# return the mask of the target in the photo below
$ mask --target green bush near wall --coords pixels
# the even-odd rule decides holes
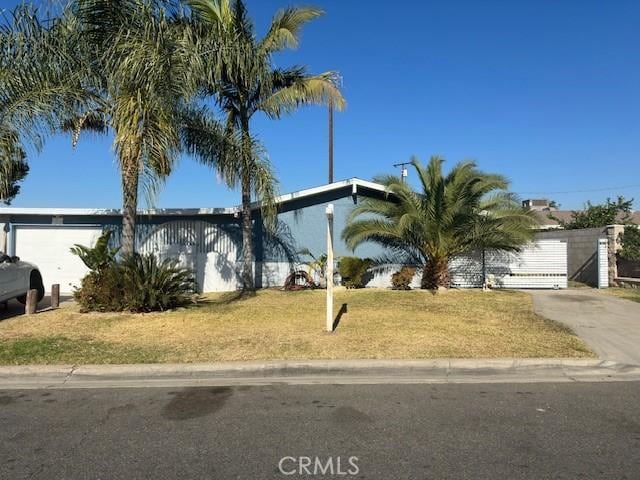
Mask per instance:
[[[110,266],[89,272],[82,280],[80,288],[73,294],[82,311],[99,311],[103,312],[116,311],[147,312],[168,310],[191,303],[196,290],[196,283],[191,271],[179,266],[176,260],[168,259],[160,262],[153,254],[142,255],[133,254]]]
[[[619,237],[618,241],[622,246],[621,250],[617,253],[620,258],[632,261],[640,261],[640,228],[634,225],[626,225],[623,233]]]
[[[399,271],[394,273],[391,278],[392,289],[397,290],[409,290],[411,289],[410,285],[415,275],[416,269],[415,267],[403,266]]]
[[[367,282],[367,271],[371,265],[372,261],[369,259],[363,259],[356,257],[342,257],[338,267],[342,280],[343,285],[349,288],[363,288]]]
[[[152,254],[141,255],[136,253],[117,259],[117,249],[110,249],[108,245],[112,232],[106,230],[93,247],[77,245],[70,251],[81,259],[91,271],[82,279],[80,288],[73,292],[82,312],[94,311],[107,312],[123,311],[140,312],[163,311],[186,305],[192,302],[197,289],[194,272],[180,266],[175,259],[160,260]]]

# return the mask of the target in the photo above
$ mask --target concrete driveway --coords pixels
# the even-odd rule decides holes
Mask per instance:
[[[640,365],[640,304],[608,295],[597,290],[585,289],[571,289],[558,291],[531,291],[536,313],[569,326],[578,335],[593,349],[600,358],[633,365]]]

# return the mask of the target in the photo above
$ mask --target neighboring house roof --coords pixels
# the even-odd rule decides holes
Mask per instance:
[[[573,211],[565,210],[555,210],[551,211],[545,210],[539,210],[534,212],[538,216],[540,223],[540,228],[544,229],[557,228],[559,227],[559,221],[549,218],[549,214],[564,222],[568,222],[572,220],[572,215]],[[640,224],[640,211],[636,211],[631,214],[631,222],[638,224]],[[622,222],[622,214],[618,217],[621,224]]]
[[[349,193],[354,196],[362,194],[370,196],[380,196],[386,194],[387,190],[383,185],[357,178],[352,178],[345,180],[281,195],[276,198],[276,202],[282,210],[286,210],[287,204],[298,203],[302,201],[312,201],[315,197],[319,197],[334,193],[343,197]],[[0,209],[0,216],[7,215],[40,215],[63,216],[119,216],[123,212],[119,209],[71,208],[5,207]],[[186,215],[192,216],[203,215],[238,215],[241,211],[241,205],[223,208],[175,208],[139,210],[138,215],[163,216]],[[261,207],[261,202],[254,202],[251,209],[257,209]]]

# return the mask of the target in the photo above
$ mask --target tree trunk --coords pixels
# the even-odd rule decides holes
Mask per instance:
[[[253,225],[251,211],[251,166],[253,159],[248,119],[242,120],[243,154],[243,170],[241,174],[242,216],[242,252],[243,260],[241,276],[242,285],[242,289],[246,291],[251,291],[255,290],[255,285],[253,271]]]
[[[447,259],[430,259],[424,264],[421,282],[421,289],[427,289],[436,290],[439,288],[448,288],[450,285],[450,278]]]
[[[486,266],[486,251],[483,247],[481,254],[482,264],[482,288],[485,289],[487,285]]]
[[[139,171],[137,160],[128,159],[123,162],[122,171],[123,205],[121,252],[124,255],[129,255],[135,253],[135,238],[137,207],[138,193]]]
[[[243,290],[255,290],[253,271],[253,241],[252,232],[253,228],[251,212],[251,182],[249,174],[245,171],[242,175],[242,250],[243,260],[241,277]]]

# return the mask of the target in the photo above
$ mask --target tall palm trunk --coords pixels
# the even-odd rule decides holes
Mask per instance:
[[[122,227],[121,251],[123,255],[129,255],[135,253],[135,238],[139,174],[139,167],[136,159],[130,157],[124,160],[122,167],[123,208]]]
[[[253,265],[253,247],[252,228],[251,205],[251,198],[250,177],[248,172],[242,172],[242,250],[243,260],[241,277],[243,290],[254,290]]]
[[[255,285],[253,271],[253,228],[251,210],[251,174],[250,167],[252,159],[252,150],[249,129],[249,123],[248,119],[243,119],[242,123],[243,151],[243,170],[241,173],[242,216],[242,254],[243,258],[241,278],[243,290],[247,290],[251,291],[255,289]]]
[[[448,288],[450,285],[450,278],[448,266],[448,260],[445,258],[429,258],[423,268],[421,283],[421,288],[435,290],[441,287]]]

